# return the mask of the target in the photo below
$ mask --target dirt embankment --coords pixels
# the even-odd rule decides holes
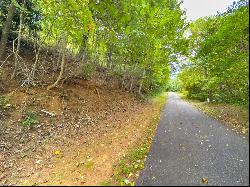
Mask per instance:
[[[109,180],[113,174],[113,167],[117,162],[145,133],[146,129],[151,125],[152,119],[159,115],[160,111],[160,106],[154,103],[142,101],[131,94],[98,86],[94,81],[73,80],[58,88],[49,92],[44,88],[35,88],[27,90],[20,88],[10,91],[5,94],[5,100],[2,105],[2,114],[0,117],[0,184],[5,185],[100,185],[101,182]]]

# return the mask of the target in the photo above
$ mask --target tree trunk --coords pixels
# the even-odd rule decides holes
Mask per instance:
[[[139,90],[138,91],[140,95],[141,93],[141,91],[143,83],[143,78],[145,74],[146,70],[145,72],[145,68],[143,71],[142,80],[139,86]]]
[[[108,46],[107,59],[107,69],[112,69],[112,44],[109,44]]]
[[[212,95],[212,91],[210,89],[208,92],[208,100],[206,101],[211,102],[212,102],[212,98],[213,100]]]
[[[5,22],[3,27],[1,39],[0,44],[0,60],[2,59],[3,55],[3,54],[5,51],[7,41],[12,21],[15,11],[15,6],[13,1],[12,1],[9,7],[7,18]]]
[[[35,62],[31,72],[31,79],[29,80],[33,81],[35,75],[37,64],[39,59],[40,49],[41,51],[41,46],[39,46],[38,49],[37,53],[36,51]]]
[[[208,95],[207,102],[211,102],[212,100],[212,91],[210,88],[208,91]],[[205,72],[205,79],[208,79],[208,68],[206,67],[204,68]]]
[[[131,93],[132,91],[134,79],[132,76],[130,84],[130,88],[129,89]]]
[[[60,71],[59,75],[55,83],[47,87],[47,90],[49,90],[57,86],[62,77],[64,69],[65,59],[65,52],[63,52],[62,57]]]
[[[56,65],[55,63],[53,70],[54,68],[54,72],[55,70],[56,72],[59,67],[61,61],[62,53],[61,55],[62,51],[59,51],[58,55],[58,59],[56,63]]]
[[[84,35],[82,35],[82,43],[80,48],[79,51],[78,55],[82,63],[85,64],[87,60],[87,46],[88,36]]]
[[[125,82],[127,70],[126,72],[126,63],[124,63],[123,68],[123,74],[122,79],[121,88],[124,89]]]
[[[133,69],[131,73],[131,77],[130,88],[129,87],[130,92],[132,92],[134,80],[135,76],[134,78],[136,68],[137,66],[137,64],[134,64]]]
[[[68,37],[63,31],[63,38],[64,42],[61,43],[63,43],[61,47],[62,58],[60,68],[60,72],[58,77],[54,84],[48,86],[47,89],[48,90],[52,89],[52,88],[56,87],[62,78],[63,73],[64,69],[65,60],[66,52],[67,40],[68,42],[67,37]]]
[[[23,15],[21,11],[20,18],[20,22],[19,27],[18,38],[17,47],[15,53],[15,57],[14,70],[12,75],[11,78],[12,79],[14,78],[16,73],[18,62],[18,55],[20,48],[21,34],[22,27]]]
[[[108,61],[107,68],[110,69],[112,68],[112,54],[110,50],[108,53]]]

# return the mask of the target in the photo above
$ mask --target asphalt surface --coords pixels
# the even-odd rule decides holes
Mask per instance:
[[[148,156],[146,160],[145,167],[141,172],[136,184],[142,186],[146,185],[153,186],[169,185],[174,186],[179,186],[186,185],[190,186],[205,185],[225,185],[230,186],[245,185],[249,185],[249,139],[232,131],[218,121],[207,116],[183,100],[175,93],[169,93],[167,102],[162,112],[160,121]]]

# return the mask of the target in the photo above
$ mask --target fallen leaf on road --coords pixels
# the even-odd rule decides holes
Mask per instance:
[[[55,154],[53,155],[59,155],[63,153],[59,150],[55,150],[53,153]]]
[[[133,174],[134,173],[129,173],[128,177],[131,177]]]
[[[208,184],[208,179],[206,178],[202,178],[202,183],[207,184]]]
[[[38,164],[42,163],[42,160],[38,160],[34,163]]]

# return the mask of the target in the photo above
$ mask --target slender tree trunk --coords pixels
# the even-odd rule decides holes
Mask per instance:
[[[111,69],[112,65],[112,54],[110,50],[108,53],[108,61],[107,68],[110,69]]]
[[[62,55],[62,51],[60,50],[59,52],[57,61],[53,69],[54,69],[55,72],[59,67],[61,60]]]
[[[39,46],[38,51],[36,53],[35,62],[31,72],[31,81],[33,81],[35,75],[37,63],[38,63],[40,51],[41,50],[41,46]]]
[[[208,91],[208,95],[207,102],[211,102],[212,100],[212,91],[210,88]],[[205,74],[205,79],[208,79],[208,68],[206,67],[204,68]]]
[[[60,71],[59,75],[55,83],[47,87],[47,90],[49,90],[57,86],[59,82],[62,78],[63,73],[64,69],[65,59],[65,52],[63,52],[62,57]]]
[[[85,64],[87,60],[87,44],[88,36],[84,35],[82,35],[82,42],[78,55],[82,63]]]
[[[65,58],[66,54],[67,38],[68,36],[63,33],[63,38],[64,42],[63,42],[64,44],[62,46],[62,50],[61,48],[62,52],[62,58],[60,67],[60,71],[59,75],[57,79],[54,83],[54,84],[48,86],[47,89],[48,90],[52,89],[52,88],[56,87],[62,78],[62,77],[64,70]]]
[[[23,18],[23,14],[21,11],[20,16],[20,22],[19,27],[18,38],[17,47],[15,53],[15,57],[14,70],[12,75],[11,78],[12,80],[15,76],[18,64],[18,56],[20,48],[21,37],[22,25]]]
[[[124,63],[123,70],[123,74],[121,86],[123,90],[124,88],[125,81],[126,75],[126,71],[127,73],[126,68],[126,63]]]
[[[143,79],[142,80],[139,86],[139,90],[138,91],[140,95],[141,93],[141,91],[143,83]],[[145,73],[145,69],[144,68],[142,78],[144,77]]]
[[[133,88],[134,78],[135,73],[134,72],[136,68],[136,64],[135,63],[132,71],[132,72],[130,85],[130,89],[129,87],[130,92],[131,92]]]
[[[9,7],[8,12],[7,18],[5,22],[3,27],[1,39],[0,44],[0,60],[2,59],[3,55],[3,54],[5,51],[7,41],[11,25],[12,21],[15,11],[15,6],[13,1],[12,1]]]
[[[112,45],[111,42],[108,46],[107,60],[107,69],[111,69],[112,65]]]
[[[85,63],[86,53],[85,55],[86,51],[84,50],[84,46],[81,46],[79,51],[78,56],[80,60],[83,64]]]
[[[129,87],[130,93],[132,91],[134,79],[133,77],[131,78],[130,89]]]
[[[122,84],[123,76],[119,77],[119,88],[122,88]],[[120,63],[119,67],[119,71],[122,72],[122,65]]]

